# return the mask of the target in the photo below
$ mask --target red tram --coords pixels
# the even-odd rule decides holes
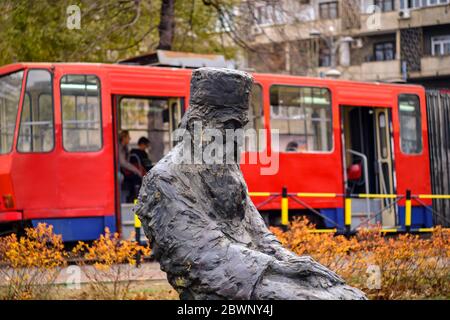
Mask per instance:
[[[181,118],[189,100],[190,70],[139,66],[75,63],[19,63],[0,67],[0,226],[5,231],[43,222],[51,223],[66,241],[96,239],[106,227],[120,231],[125,219],[124,214],[132,205],[120,202],[120,188],[118,178],[118,131],[128,130],[134,144],[141,135],[148,136],[151,142],[150,156],[155,163],[172,147],[170,136]],[[356,222],[359,212],[381,212],[376,219],[386,228],[404,225],[405,209],[404,198],[397,202],[385,195],[404,194],[409,189],[414,194],[432,194],[431,188],[425,90],[421,86],[356,82],[254,73],[255,83],[252,95],[249,125],[255,128],[278,129],[279,143],[273,145],[271,133],[258,140],[258,149],[247,152],[268,152],[279,159],[276,174],[262,175],[261,168],[273,165],[268,163],[243,164],[242,169],[250,192],[265,192],[252,198],[266,219],[278,219],[280,210],[280,201],[268,201],[265,193],[278,192],[284,187],[290,192],[318,193],[317,197],[304,198],[302,202],[289,201],[290,214],[306,214],[311,209],[324,219],[317,221],[325,227],[342,229],[344,225],[344,197],[320,197],[320,194],[379,194],[379,199],[369,197],[354,200],[353,208]],[[412,227],[432,227],[431,200],[425,198],[421,204],[412,203]]]

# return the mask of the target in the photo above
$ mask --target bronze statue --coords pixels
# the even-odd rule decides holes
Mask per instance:
[[[223,144],[226,144],[226,129],[242,129],[248,121],[247,114],[252,77],[244,72],[224,69],[202,68],[192,72],[190,106],[179,127],[186,130],[185,138],[174,147],[145,177],[141,188],[136,212],[141,220],[146,235],[149,239],[153,253],[162,270],[166,272],[170,283],[179,293],[181,299],[366,299],[361,291],[346,285],[342,279],[334,273],[307,256],[298,256],[283,247],[267,227],[248,195],[247,188],[239,167],[237,152],[233,152],[234,163],[207,163],[194,161],[196,148],[202,151],[208,143],[202,138],[206,129],[213,129],[223,134]],[[203,130],[195,133],[195,123],[200,124]],[[225,152],[218,157],[224,159],[230,156],[230,152]]]

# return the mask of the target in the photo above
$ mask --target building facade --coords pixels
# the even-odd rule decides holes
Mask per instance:
[[[428,87],[450,87],[450,0],[295,0],[269,1],[244,1],[241,8],[242,16],[251,17],[243,36],[249,44],[249,49],[245,50],[243,67],[259,72],[270,72],[312,76],[333,76],[353,80],[418,83]]]

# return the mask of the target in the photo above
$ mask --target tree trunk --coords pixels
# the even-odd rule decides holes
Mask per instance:
[[[159,33],[159,43],[157,49],[166,50],[172,50],[172,44],[174,36],[175,24],[174,10],[175,8],[175,0],[163,0],[162,2],[160,14],[160,23],[158,27]]]

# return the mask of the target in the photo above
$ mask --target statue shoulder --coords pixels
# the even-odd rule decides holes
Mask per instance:
[[[157,179],[161,177],[163,177],[172,173],[174,168],[173,169],[174,164],[172,162],[172,157],[170,153],[169,153],[159,160],[146,175],[143,179]]]
[[[165,167],[161,165],[161,160],[143,177],[142,184],[139,192],[138,199],[138,204],[136,208],[136,213],[139,215],[140,212],[147,212],[161,200],[161,194],[164,188],[163,185],[165,181],[170,181],[170,175],[169,171]]]

